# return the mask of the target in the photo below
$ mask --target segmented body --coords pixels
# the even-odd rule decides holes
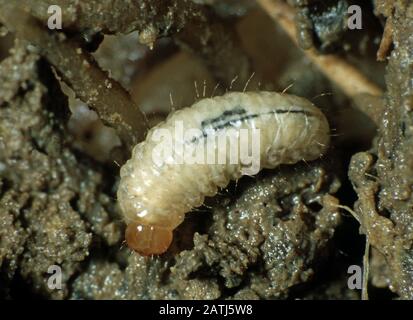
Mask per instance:
[[[145,141],[134,147],[131,158],[121,169],[121,179],[118,191],[118,200],[127,225],[126,239],[129,246],[142,255],[160,254],[166,251],[172,240],[173,230],[183,221],[185,214],[195,207],[202,205],[206,196],[214,196],[220,188],[227,186],[230,180],[239,179],[246,169],[246,164],[241,161],[230,161],[229,150],[220,148],[206,149],[206,158],[226,158],[225,163],[182,163],[182,154],[173,149],[175,145],[195,147],[202,146],[209,140],[225,135],[239,140],[241,129],[251,132],[259,132],[259,170],[263,168],[274,168],[281,164],[292,164],[302,160],[310,161],[320,157],[329,145],[329,125],[321,111],[306,99],[291,95],[272,92],[250,92],[242,93],[232,92],[222,96],[200,100],[190,107],[172,113],[166,120],[150,130]],[[159,163],[156,156],[160,153],[154,152],[159,146],[159,141],[154,141],[160,130],[169,131],[173,137],[171,141],[172,153],[169,160],[177,160],[173,163]],[[184,133],[195,129],[194,134],[181,138],[173,136],[178,124],[182,124]]]

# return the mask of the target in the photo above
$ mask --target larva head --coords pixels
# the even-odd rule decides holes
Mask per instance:
[[[151,225],[148,225],[136,223],[130,223],[127,227],[125,233],[125,237],[128,247],[140,254],[145,256],[154,255],[158,255],[163,253],[167,250],[171,243],[173,238],[173,234],[172,229]]]

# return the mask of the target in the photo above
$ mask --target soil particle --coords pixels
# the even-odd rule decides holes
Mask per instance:
[[[413,45],[413,4],[402,1],[391,2],[395,9],[392,15],[393,29],[393,36],[395,47],[388,62],[386,82],[388,90],[386,94],[385,111],[380,124],[379,131],[375,146],[369,153],[363,153],[354,155],[350,166],[349,175],[354,185],[359,197],[357,208],[363,231],[368,235],[370,243],[384,256],[386,263],[391,271],[389,280],[375,280],[380,283],[391,282],[390,288],[399,294],[404,299],[413,299],[413,261],[412,257],[413,247],[413,196],[411,190],[413,183],[413,166],[411,152],[413,146],[412,131],[411,105],[413,90],[411,79],[413,75],[411,49]],[[383,259],[375,253],[375,265],[383,265]],[[382,9],[388,14],[392,11]]]
[[[329,241],[341,219],[337,211],[337,199],[330,195],[336,192],[339,186],[338,180],[328,174],[322,162],[308,166],[304,164],[293,169],[286,167],[253,183],[245,182],[241,187],[241,194],[236,200],[228,194],[213,204],[212,214],[202,213],[192,213],[190,218],[177,230],[178,235],[185,233],[187,237],[177,237],[171,251],[161,257],[145,258],[132,253],[129,257],[129,263],[123,273],[114,265],[93,260],[87,270],[74,281],[74,298],[96,298],[90,288],[103,286],[102,292],[98,297],[108,297],[109,292],[115,295],[110,298],[153,299],[211,299],[224,298],[229,299],[286,297],[289,289],[312,278],[318,261],[326,254]],[[210,224],[205,233],[200,231],[199,225],[205,225],[205,221]],[[181,251],[183,247],[193,242],[193,248]]]
[[[21,2],[31,9],[32,14],[41,19],[46,21],[49,17],[47,13],[49,5],[58,5],[62,8],[64,28],[71,28],[78,31],[83,32],[93,33],[102,31],[106,33],[127,33],[136,30],[143,34],[149,34],[155,32],[157,36],[164,35],[178,30],[183,27],[186,20],[193,15],[191,0],[143,1],[107,0],[91,0],[87,1],[65,0],[41,0],[34,3],[29,0],[25,0]]]
[[[0,266],[6,276],[1,281],[7,284],[1,288],[7,288],[9,283],[16,274],[32,286],[33,293],[53,298],[64,298],[68,292],[67,282],[80,268],[82,262],[88,255],[92,240],[92,231],[108,243],[119,241],[121,233],[115,223],[109,217],[106,207],[113,209],[113,205],[108,197],[100,193],[103,177],[85,163],[81,163],[73,153],[65,147],[70,141],[61,124],[67,117],[67,102],[61,94],[49,68],[37,55],[28,53],[24,44],[17,44],[13,55],[2,62],[0,66],[0,76],[9,78],[0,89],[0,95],[5,99],[0,106],[0,161],[2,169],[0,173],[0,211],[2,227],[0,231]],[[48,269],[52,264],[62,267],[63,283],[63,290],[50,290],[47,285]],[[42,77],[38,78],[40,69]]]

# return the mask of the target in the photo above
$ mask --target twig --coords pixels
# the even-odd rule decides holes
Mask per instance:
[[[340,87],[345,94],[352,98],[360,94],[369,94],[375,96],[382,96],[382,91],[377,85],[373,83],[362,74],[354,67],[336,55],[331,54],[325,55],[319,55],[314,49],[310,49],[304,51],[308,58],[310,58],[313,63],[316,64],[323,73],[338,86]],[[293,41],[297,44],[297,39],[295,30],[294,17],[295,13],[293,9],[285,3],[278,0],[274,1],[270,0],[257,0],[263,9],[270,15],[272,19],[280,25]]]
[[[77,42],[65,39],[64,33],[53,32],[43,27],[36,19],[13,3],[8,3],[2,0],[1,4],[0,18],[9,30],[14,31],[17,37],[27,41],[37,47],[40,52],[57,70],[64,80],[74,91],[78,97],[96,111],[101,119],[107,124],[115,128],[123,142],[130,147],[143,139],[147,129],[145,123],[143,115],[120,84],[107,76],[96,64],[92,56],[80,48]]]

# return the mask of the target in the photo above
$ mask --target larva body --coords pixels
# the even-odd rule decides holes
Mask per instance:
[[[121,169],[121,177],[118,193],[118,200],[127,225],[126,240],[130,248],[143,255],[160,254],[166,251],[172,240],[173,230],[183,221],[185,214],[195,207],[202,205],[206,196],[214,196],[220,188],[227,186],[230,180],[236,180],[244,173],[245,165],[241,161],[229,162],[229,154],[222,154],[222,148],[205,149],[212,160],[220,155],[227,159],[226,163],[214,164],[192,164],[176,162],[172,163],[157,163],[154,151],[160,143],[154,142],[154,137],[160,129],[168,130],[173,134],[178,123],[183,123],[183,130],[198,129],[199,134],[184,138],[173,137],[173,145],[202,146],[208,139],[225,135],[239,139],[239,131],[259,132],[259,170],[263,168],[274,168],[281,164],[292,164],[302,160],[313,160],[321,156],[329,144],[329,124],[320,110],[307,100],[296,96],[271,92],[258,92],[238,93],[234,92],[217,97],[204,99],[187,108],[172,113],[166,120],[150,130],[145,141],[135,146],[131,158]],[[171,154],[172,160],[182,160],[182,155],[173,149]]]

